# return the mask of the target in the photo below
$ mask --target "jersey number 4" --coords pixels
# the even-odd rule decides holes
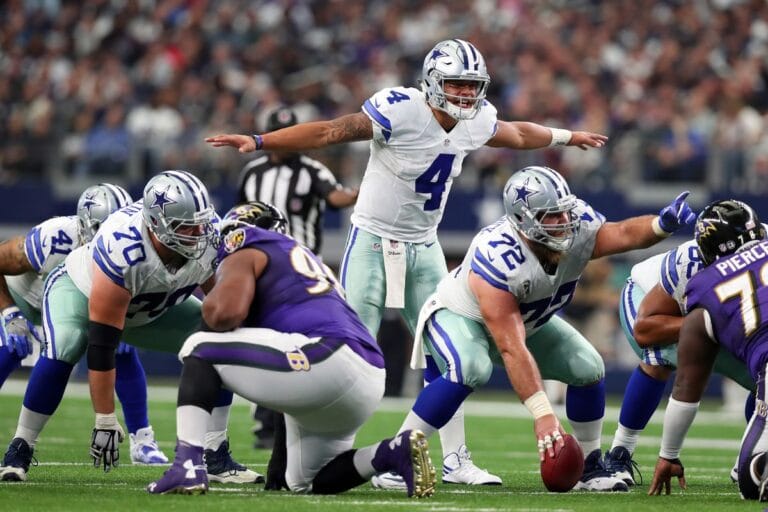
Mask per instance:
[[[450,175],[456,154],[439,154],[427,169],[415,181],[415,192],[430,195],[424,205],[424,211],[438,210],[442,202],[442,197],[445,191],[447,181]]]

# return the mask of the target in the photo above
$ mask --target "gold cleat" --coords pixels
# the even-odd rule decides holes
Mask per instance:
[[[432,496],[435,490],[436,474],[428,450],[428,442],[424,434],[419,430],[413,430],[410,434],[409,438],[414,488],[413,497],[424,498]]]

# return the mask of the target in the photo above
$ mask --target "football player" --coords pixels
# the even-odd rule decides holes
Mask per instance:
[[[188,338],[179,355],[184,364],[178,397],[176,458],[170,470],[147,488],[150,493],[204,493],[208,486],[203,459],[203,446],[208,422],[218,394],[224,386],[248,400],[285,414],[286,438],[282,448],[285,452],[284,483],[293,492],[339,493],[368,481],[375,472],[394,470],[405,476],[409,496],[427,497],[434,491],[434,474],[423,433],[411,430],[366,448],[352,449],[356,433],[377,407],[384,392],[384,358],[375,341],[347,303],[333,273],[311,251],[285,234],[285,217],[274,206],[255,201],[234,207],[223,219],[217,283],[203,302],[203,317],[206,329]]]
[[[247,152],[261,149],[295,151],[319,148],[338,143],[370,140],[370,156],[351,219],[352,224],[340,270],[341,283],[346,292],[348,301],[372,334],[377,336],[384,307],[399,308],[409,329],[414,332],[420,308],[448,270],[436,232],[454,179],[461,173],[463,160],[469,152],[485,146],[518,149],[534,149],[550,146],[603,147],[608,137],[593,133],[551,128],[528,122],[498,121],[496,108],[485,99],[490,79],[483,56],[473,44],[458,38],[438,42],[427,54],[423,63],[421,89],[410,87],[388,87],[377,92],[362,104],[362,111],[327,121],[304,123],[270,133],[251,135],[219,135],[205,139],[215,147],[228,146]],[[465,445],[463,411],[460,407],[455,418],[439,432],[444,453],[443,483],[501,484],[501,479],[475,466]],[[374,479],[374,485],[385,487],[402,486],[395,478]],[[439,375],[438,368],[429,364],[424,379],[430,381]]]
[[[685,288],[691,277],[704,266],[696,241],[691,240],[663,254],[653,256],[635,265],[623,290],[619,311],[621,324],[628,342],[641,361],[631,376],[624,393],[618,426],[610,451],[605,455],[606,467],[629,485],[634,485],[634,471],[637,467],[632,458],[640,432],[644,429],[660,402],[668,379],[677,365],[677,343],[679,331],[683,320]],[[714,371],[731,378],[749,391],[754,391],[755,384],[745,365],[727,351],[721,351],[716,358]],[[745,407],[748,420],[754,407],[754,393],[749,393]],[[722,208],[730,206],[735,211],[741,211],[741,203],[734,201],[721,201]],[[731,475],[736,482],[736,466]]]
[[[583,475],[574,488],[592,491],[628,491],[628,485],[605,470],[600,445],[605,404],[604,365],[600,355],[584,337],[556,313],[570,302],[582,271],[591,259],[651,246],[696,218],[685,201],[685,191],[656,216],[642,216],[611,223],[572,193],[562,176],[548,167],[534,166],[517,171],[506,183],[502,197],[506,216],[480,231],[473,240],[461,265],[444,278],[423,308],[411,363],[413,367],[423,366],[426,352],[441,370],[441,375],[422,390],[400,430],[419,429],[428,436],[443,425],[474,389],[488,382],[494,363],[503,364],[513,388],[534,417],[534,430],[540,455],[561,449],[563,430],[543,389],[542,378],[567,383],[566,412],[575,436],[586,456]]]
[[[52,218],[34,227],[24,236],[17,237],[0,244],[0,308],[2,312],[2,326],[0,336],[0,386],[31,352],[33,341],[43,343],[34,326],[40,324],[43,284],[47,275],[61,263],[70,252],[92,240],[101,225],[111,213],[134,202],[122,187],[103,183],[88,188],[82,193],[77,203],[76,215]],[[167,464],[168,459],[158,447],[148,417],[146,383],[146,376],[135,348],[121,342],[116,359],[117,374],[116,390],[122,406],[130,441],[131,462],[142,464]]]
[[[768,361],[768,242],[765,229],[752,208],[738,200],[714,201],[702,211],[696,222],[695,237],[704,267],[689,280],[685,292],[686,315],[679,332],[677,370],[672,393],[665,411],[661,448],[648,494],[671,493],[671,479],[676,476],[682,489],[687,485],[680,453],[685,436],[696,415],[703,392],[719,352],[727,351],[746,364],[752,378],[757,384],[756,407],[742,439],[738,465],[738,486],[743,499],[768,501],[768,466],[765,461],[768,444],[768,431],[766,427],[766,373]]]
[[[91,397],[96,415],[91,444],[91,457],[107,471],[119,460],[118,444],[125,435],[114,413],[115,353],[120,340],[149,349],[177,353],[187,336],[195,331],[201,319],[201,301],[192,295],[199,286],[206,290],[212,287],[217,235],[217,218],[204,185],[193,175],[184,171],[166,171],[148,180],[142,200],[118,211],[105,221],[91,243],[72,251],[46,281],[42,300],[43,322],[47,343],[45,356],[33,368],[16,431],[0,470],[0,478],[6,480],[24,480],[32,458],[33,448],[40,433],[60,402],[74,364],[87,352]],[[226,429],[232,393],[221,392],[213,412],[206,439],[206,456],[209,478],[214,481],[240,483],[262,480],[261,476],[237,463],[230,457]]]

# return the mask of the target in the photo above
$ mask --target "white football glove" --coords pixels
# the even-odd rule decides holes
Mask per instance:
[[[118,444],[124,440],[125,434],[114,413],[108,414],[104,414],[96,413],[96,417],[95,426],[92,432],[90,455],[94,462],[95,467],[103,466],[104,472],[109,472],[112,467],[117,467],[119,459],[119,451]]]

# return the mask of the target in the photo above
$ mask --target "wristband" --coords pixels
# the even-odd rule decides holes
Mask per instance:
[[[15,305],[13,305],[5,308],[0,311],[0,315],[2,315],[2,317],[6,317],[12,314],[16,313],[20,313],[20,309]]]
[[[261,135],[257,134],[252,134],[251,136],[253,139],[255,143],[256,148],[254,149],[258,150],[262,149],[263,145],[263,139]]]
[[[570,141],[572,137],[572,133],[570,130],[555,128],[548,127],[551,133],[552,138],[550,144],[549,142],[549,147],[558,146],[563,146],[567,145]]]
[[[526,407],[531,413],[535,419],[551,414],[554,415],[554,412],[549,401],[547,396],[544,391],[538,391],[523,402]]]
[[[657,216],[652,220],[651,227],[655,235],[660,238],[668,238],[672,233],[665,231],[660,225],[660,218],[661,217]]]

